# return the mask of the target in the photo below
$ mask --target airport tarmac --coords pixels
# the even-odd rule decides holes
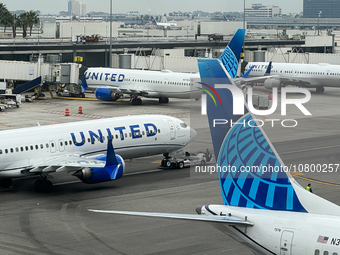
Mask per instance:
[[[36,193],[33,188],[34,178],[15,179],[10,189],[0,189],[2,199],[0,211],[0,254],[202,254],[253,254],[250,250],[206,223],[175,220],[101,214],[86,211],[92,209],[138,211],[182,213],[195,213],[195,207],[207,204],[222,204],[219,182],[213,175],[206,178],[194,176],[189,168],[162,170],[158,168],[162,156],[156,156],[127,161],[127,175],[116,181],[93,185],[88,185],[65,173],[52,174],[54,186],[53,192],[48,194]],[[306,106],[313,116],[303,116],[295,106],[289,106],[287,116],[281,116],[279,110],[267,118],[275,121],[267,121],[263,127],[287,166],[327,165],[327,173],[301,173],[297,170],[293,174],[301,185],[311,182],[314,193],[339,205],[340,201],[339,191],[340,185],[339,169],[330,173],[329,164],[340,164],[340,89],[326,88],[325,94],[312,93],[312,98]],[[205,151],[206,147],[212,151],[210,135],[205,116],[200,116],[200,101],[170,99],[170,104],[159,104],[155,99],[143,99],[143,106],[133,106],[128,102],[108,102],[48,99],[23,104],[19,109],[13,109],[0,113],[0,130],[56,123],[138,114],[165,114],[177,117],[194,127],[198,133],[197,137],[185,150],[192,152]],[[295,127],[282,127],[281,123],[282,119],[295,119],[299,124]],[[269,92],[261,88],[256,88],[256,92],[264,94]],[[77,114],[79,105],[83,107],[83,115]],[[70,109],[70,116],[63,116],[66,108]],[[274,127],[266,124],[275,123]]]

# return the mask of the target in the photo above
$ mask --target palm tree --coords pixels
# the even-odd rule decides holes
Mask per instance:
[[[25,13],[21,13],[17,18],[17,21],[16,25],[20,27],[22,27],[23,32],[22,33],[23,38],[26,38],[27,34],[28,21],[28,17],[27,12],[23,12]]]
[[[9,14],[8,18],[9,22],[8,21],[8,26],[11,26],[12,28],[13,38],[16,38],[16,28],[21,25],[20,24],[17,16],[16,15],[16,14],[9,13],[8,16]]]
[[[38,14],[32,10],[28,11],[30,12],[26,12],[27,18],[27,25],[30,29],[30,37],[31,35],[33,26],[40,23],[40,20]]]
[[[0,15],[2,15],[7,9],[5,5],[6,4],[0,3]]]
[[[3,18],[5,13],[8,11],[5,5],[6,4],[0,3],[0,24],[4,24]]]
[[[1,24],[5,25],[4,26],[4,33],[6,32],[6,28],[13,25],[12,24],[13,15],[7,10],[5,11],[1,14]]]

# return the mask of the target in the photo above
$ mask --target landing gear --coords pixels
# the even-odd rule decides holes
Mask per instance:
[[[168,103],[169,102],[169,98],[165,97],[160,97],[159,99],[159,103]]]
[[[10,179],[1,179],[0,182],[0,187],[7,188],[9,188],[12,184],[12,179],[8,178]]]
[[[182,169],[184,168],[184,163],[185,162],[181,161],[177,163],[177,168]]]
[[[324,91],[324,87],[322,86],[318,87],[316,87],[316,92],[321,93],[325,92]]]
[[[142,104],[142,100],[140,98],[134,97],[136,98],[133,98],[131,102],[133,106],[134,105],[141,105]]]
[[[44,177],[41,179],[36,180],[34,184],[34,188],[36,192],[49,193],[53,190],[53,186],[52,182],[46,179],[46,177]]]

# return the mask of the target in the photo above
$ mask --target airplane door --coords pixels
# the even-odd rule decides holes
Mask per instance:
[[[280,244],[280,254],[283,255],[291,255],[292,253],[292,242],[294,234],[293,232],[289,231],[283,231],[282,234]]]
[[[170,129],[170,136],[171,140],[174,140],[176,137],[176,132],[174,124],[171,120],[168,120],[168,124]]]
[[[52,153],[56,152],[56,146],[55,141],[51,141],[49,142],[50,146],[50,152]]]
[[[63,139],[59,139],[58,143],[59,141],[59,151],[61,152],[65,150],[64,140]]]

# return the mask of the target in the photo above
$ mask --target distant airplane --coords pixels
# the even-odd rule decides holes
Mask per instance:
[[[168,103],[170,98],[190,99],[192,98],[199,99],[202,93],[197,87],[199,84],[190,83],[190,79],[194,78],[199,79],[199,73],[192,74],[188,73],[179,73],[166,70],[160,71],[137,70],[110,68],[88,68],[83,77],[82,93],[88,88],[96,89],[95,95],[97,99],[107,101],[115,101],[127,94],[131,96],[133,105],[141,105],[143,100],[139,97],[158,98],[160,103]],[[229,64],[232,55],[233,57],[235,52],[240,52],[242,48],[245,32],[243,29],[239,29],[232,38],[219,59],[225,64],[227,69],[232,77],[236,78],[240,56],[239,55],[232,59],[234,66]]]
[[[316,88],[316,92],[324,92],[324,87],[340,87],[340,65],[320,64],[306,64],[284,63],[273,63],[271,68],[269,77],[263,77],[263,80],[257,80],[253,82],[259,83],[263,83],[265,88],[270,89],[274,87],[278,87],[278,88],[290,85],[309,88]],[[246,72],[251,66],[253,69],[249,75],[249,80],[253,77],[259,77],[263,76],[268,67],[268,62],[249,62],[245,68]]]
[[[217,160],[215,170],[219,169],[218,172],[224,205],[213,205],[209,204],[196,208],[198,215],[188,214],[155,213],[102,210],[89,210],[95,212],[121,214],[201,221],[209,222],[220,231],[232,237],[253,250],[254,254],[279,254],[283,255],[302,254],[340,254],[340,239],[339,235],[340,221],[340,207],[324,199],[313,194],[302,187],[296,182],[287,170],[278,154],[261,127],[257,123],[254,116],[245,105],[245,114],[233,115],[233,100],[237,100],[234,93],[239,90],[220,61],[216,59],[199,59],[198,63],[202,83],[211,87],[215,95],[219,95],[222,103],[215,104],[214,99],[207,94],[207,113],[214,150]],[[230,122],[239,123],[231,126]],[[228,120],[228,123],[220,120]]]
[[[16,178],[35,175],[39,175],[42,177],[35,182],[34,187],[37,192],[50,192],[53,184],[46,178],[51,172],[71,172],[85,183],[98,183],[118,179],[122,176],[125,170],[124,158],[133,158],[173,152],[185,146],[196,136],[196,132],[181,120],[173,117],[162,115],[138,115],[106,119],[75,122],[10,130],[0,131],[0,186],[9,187],[12,182],[12,178]]]
[[[163,28],[168,29],[172,27],[177,27],[177,23],[173,22],[168,22],[164,23],[160,22],[156,22],[156,21],[153,16],[151,16],[151,20],[153,25],[161,27],[165,27]]]

